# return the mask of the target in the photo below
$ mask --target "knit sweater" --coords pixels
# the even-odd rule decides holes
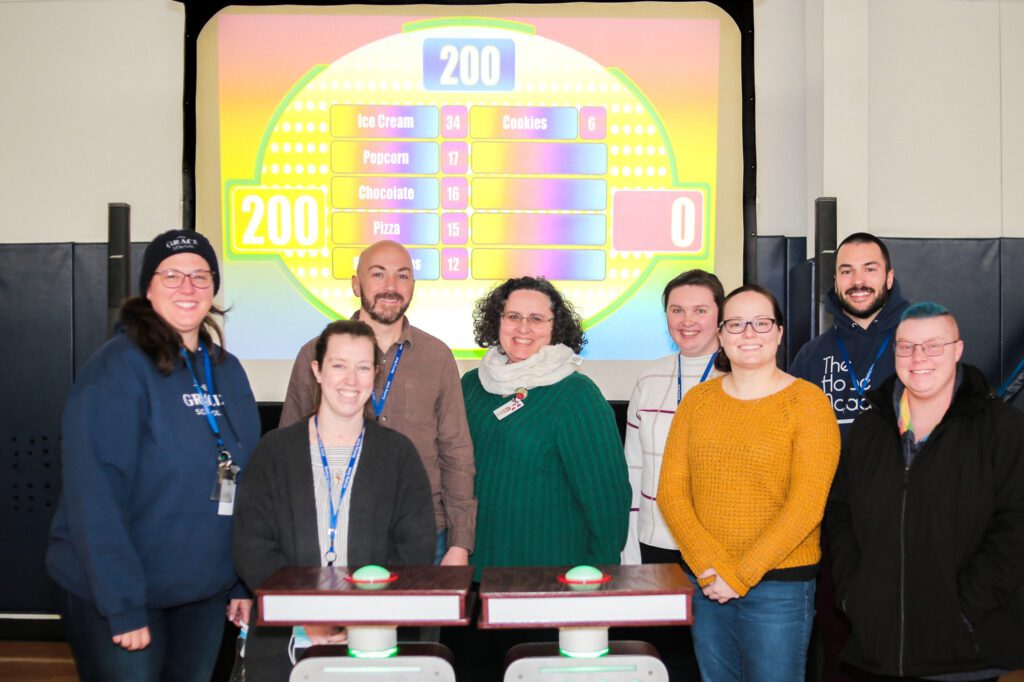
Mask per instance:
[[[630,498],[628,477],[613,413],[593,381],[577,372],[550,386],[531,388],[522,408],[499,421],[492,412],[511,398],[489,393],[481,385],[477,370],[471,370],[461,380],[477,464],[475,490],[478,501],[476,545],[472,558],[478,580],[486,566],[519,566],[593,564],[617,564],[626,538]]]
[[[760,399],[740,400],[725,394],[720,377],[693,388],[680,404],[667,439],[659,487],[658,504],[677,541],[687,565],[696,576],[711,568],[742,597],[763,579],[792,577],[793,569],[815,567],[820,560],[820,530],[824,507],[839,456],[840,440],[835,418],[828,400],[816,386],[798,379],[783,389]]]

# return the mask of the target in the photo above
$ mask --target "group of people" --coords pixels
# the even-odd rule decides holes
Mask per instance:
[[[416,284],[410,254],[397,242],[379,241],[362,252],[352,285],[361,307],[347,320],[334,321],[298,352],[278,428],[261,438],[255,401],[240,363],[224,349],[213,300],[221,281],[217,260],[209,241],[194,231],[170,231],[146,248],[137,297],[124,302],[119,333],[85,365],[72,391],[63,418],[63,492],[53,525],[46,567],[67,596],[62,613],[82,680],[209,680],[226,620],[249,627],[245,670],[249,681],[286,680],[299,648],[347,641],[344,626],[257,627],[251,592],[284,566],[473,565],[477,581],[485,567],[672,562],[681,564],[695,586],[693,642],[703,680],[803,680],[825,530],[837,603],[853,624],[844,658],[866,674],[978,681],[1024,662],[1024,418],[994,397],[980,371],[959,361],[964,348],[952,315],[936,303],[909,304],[900,296],[884,244],[870,234],[854,234],[840,245],[832,300],[835,328],[805,346],[788,374],[776,362],[786,321],[772,293],[751,283],[726,294],[715,275],[691,269],[666,284],[662,302],[676,352],[657,361],[639,378],[627,411],[625,454],[611,408],[596,385],[577,369],[585,338],[581,318],[556,287],[541,277],[521,277],[498,284],[474,308],[474,339],[486,351],[478,368],[460,377],[450,349],[406,318]]]

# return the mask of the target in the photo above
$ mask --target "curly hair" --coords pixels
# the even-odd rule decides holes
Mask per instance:
[[[551,336],[551,344],[564,344],[578,354],[586,343],[581,318],[573,307],[549,281],[542,277],[531,277],[527,276],[508,280],[492,289],[486,296],[476,302],[473,313],[475,342],[482,348],[499,347],[499,330],[504,309],[510,295],[517,290],[535,291],[545,295],[551,300],[551,309],[554,317]]]

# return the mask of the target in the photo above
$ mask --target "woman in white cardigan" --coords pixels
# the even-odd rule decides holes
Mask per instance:
[[[639,377],[628,405],[625,444],[625,453],[633,495],[628,538],[622,556],[622,564],[657,563],[681,563],[681,556],[657,506],[657,488],[666,438],[677,406],[689,389],[718,374],[713,365],[719,346],[717,331],[719,313],[724,297],[723,285],[715,275],[695,268],[677,276],[664,287],[662,298],[668,331],[678,351],[654,361]]]

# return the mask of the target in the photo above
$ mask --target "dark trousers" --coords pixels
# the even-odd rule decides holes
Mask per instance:
[[[63,615],[68,639],[77,667],[79,679],[83,682],[204,682],[210,679],[218,654],[226,621],[227,594],[222,594],[203,601],[171,608],[147,610],[151,643],[144,650],[128,651],[113,642],[109,622],[101,616],[93,602],[68,594]]]
[[[844,669],[851,679],[857,682],[934,682],[934,680],[928,680],[927,678],[907,677],[898,677],[878,676],[857,670],[851,667],[843,665]],[[975,682],[998,682],[998,678],[993,677],[980,680]]]

